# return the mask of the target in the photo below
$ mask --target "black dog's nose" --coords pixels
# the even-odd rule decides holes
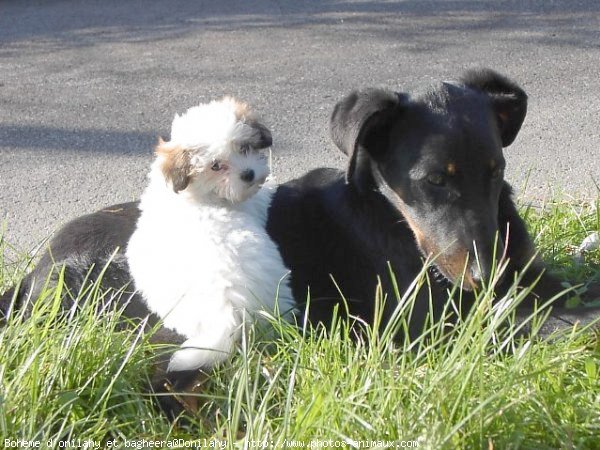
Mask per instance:
[[[476,266],[475,266],[470,269],[471,280],[473,284],[474,282],[475,287],[479,288],[481,285],[483,280],[484,281],[488,282],[487,281],[486,275],[482,272],[480,268]]]
[[[246,182],[250,183],[251,182],[254,180],[255,174],[253,170],[251,169],[247,169],[243,171],[240,176],[243,181]]]
[[[479,262],[475,262],[470,269],[470,274],[472,282],[479,288],[484,284],[492,283],[492,276],[494,279],[496,284],[500,284],[504,277],[504,273],[499,271],[498,268],[492,268],[493,262],[491,261],[486,261],[482,267]]]

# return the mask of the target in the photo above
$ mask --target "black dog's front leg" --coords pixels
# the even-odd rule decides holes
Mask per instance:
[[[560,280],[549,272],[548,268],[537,253],[526,227],[525,223],[519,214],[511,197],[512,193],[511,187],[505,184],[500,197],[499,208],[499,229],[503,240],[506,245],[506,253],[509,260],[505,280],[500,290],[506,290],[513,283],[515,273],[521,273],[527,268],[521,279],[521,286],[528,287],[535,283],[532,293],[526,300],[524,306],[533,306],[536,300],[544,302],[563,292],[565,288]],[[581,296],[582,300],[589,301],[600,298],[600,285],[591,285]],[[572,292],[560,297],[553,305],[560,307],[564,307],[568,299],[576,293]]]
[[[499,213],[499,225],[503,239],[506,244],[506,253],[510,259],[505,279],[499,290],[499,294],[505,293],[513,282],[516,273],[521,273],[527,268],[521,279],[521,287],[528,287],[536,283],[531,294],[525,298],[517,311],[517,320],[522,321],[527,319],[533,311],[536,304],[541,305],[566,290],[560,280],[549,272],[547,267],[537,253],[525,225],[512,200],[510,187],[506,185],[501,194]],[[543,337],[551,336],[555,331],[578,324],[585,325],[596,321],[600,315],[600,307],[579,306],[572,308],[566,307],[567,300],[577,294],[572,291],[561,296],[552,303],[552,311],[538,331],[538,336]],[[600,299],[600,284],[587,286],[587,290],[579,295],[580,299],[585,303]],[[524,333],[531,331],[530,324],[525,324]]]

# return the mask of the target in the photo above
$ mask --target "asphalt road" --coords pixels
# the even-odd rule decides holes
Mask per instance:
[[[405,92],[459,76],[466,67],[489,66],[517,80],[530,95],[529,113],[517,142],[507,150],[507,176],[522,197],[538,202],[557,193],[581,199],[598,197],[594,181],[600,183],[600,4],[597,0],[569,1],[424,1],[278,1],[90,0],[54,1],[0,0],[0,220],[6,220],[6,240],[27,251],[67,220],[103,206],[137,198],[141,193],[157,136],[168,137],[172,115],[198,103],[230,94],[249,102],[263,117],[274,135],[274,172],[282,182],[318,166],[344,166],[345,160],[328,138],[327,119],[336,101],[355,87],[380,86]]]

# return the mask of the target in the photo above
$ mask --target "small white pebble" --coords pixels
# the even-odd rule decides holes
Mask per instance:
[[[580,265],[583,264],[585,259],[584,256],[585,253],[597,249],[600,245],[600,238],[598,232],[594,232],[589,235],[583,240],[578,248],[575,252],[573,258],[576,265]]]
[[[578,249],[579,253],[591,251],[597,249],[600,245],[600,237],[598,232],[594,232],[585,238],[582,242]]]

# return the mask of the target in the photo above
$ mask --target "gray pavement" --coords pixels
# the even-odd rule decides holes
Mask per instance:
[[[529,115],[515,144],[507,150],[508,176],[522,197],[538,202],[558,192],[579,199],[598,197],[594,181],[600,183],[600,3],[596,0],[570,1],[359,1],[183,1],[87,0],[57,1],[0,0],[0,220],[6,220],[6,240],[27,251],[67,220],[106,205],[137,198],[142,191],[157,135],[167,138],[172,116],[199,102],[231,94],[252,104],[272,130],[274,138],[274,172],[282,182],[318,166],[344,166],[344,159],[328,139],[327,117],[336,101],[355,87],[380,86],[407,91],[457,77],[466,67],[489,66],[517,80],[530,95]]]

